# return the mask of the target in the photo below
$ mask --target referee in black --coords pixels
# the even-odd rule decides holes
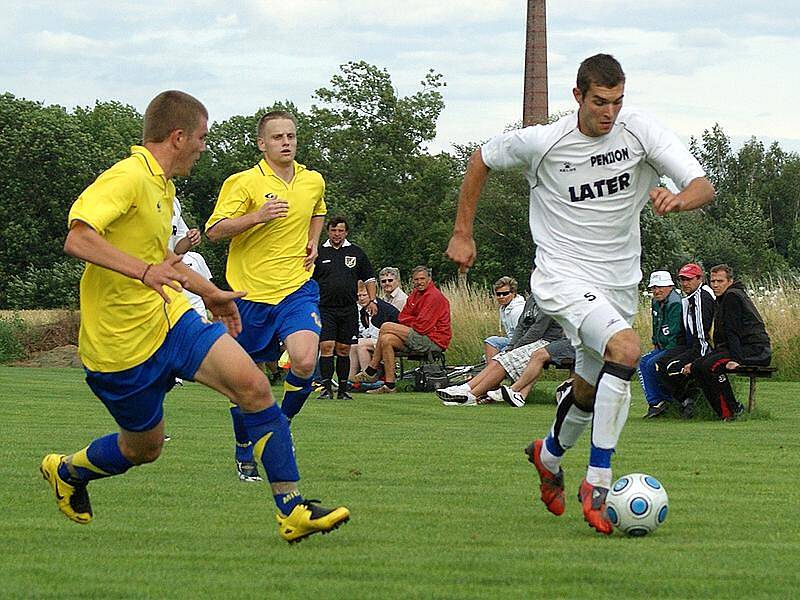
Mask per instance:
[[[344,216],[331,217],[327,225],[328,239],[319,250],[315,263],[313,278],[318,282],[320,289],[320,307],[322,326],[320,336],[320,355],[319,364],[324,390],[320,393],[319,399],[329,399],[333,398],[332,381],[334,369],[334,351],[336,356],[336,372],[339,385],[337,399],[352,399],[348,392],[347,383],[350,368],[349,347],[358,340],[358,319],[357,294],[359,282],[363,282],[369,295],[370,303],[366,308],[373,317],[377,313],[376,298],[376,282],[372,266],[362,249],[348,241],[349,226]]]

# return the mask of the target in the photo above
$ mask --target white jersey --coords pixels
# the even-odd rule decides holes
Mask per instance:
[[[173,200],[173,216],[171,224],[172,226],[172,234],[168,241],[168,248],[173,251],[177,242],[186,236],[189,230],[188,227],[182,218],[182,208],[176,196]]]
[[[213,277],[204,258],[197,252],[190,251],[183,254],[182,262],[194,271],[209,280]],[[182,291],[188,299],[193,309],[203,317],[207,317],[206,308],[202,299],[199,295],[193,293],[186,289]]]
[[[599,137],[588,137],[578,130],[577,114],[568,115],[551,124],[534,126],[508,132],[493,138],[482,147],[482,159],[489,168],[498,170],[523,167],[530,186],[530,227],[536,247],[536,265],[546,277],[566,278],[600,284],[609,289],[620,289],[636,285],[641,279],[640,261],[641,247],[639,221],[640,212],[649,199],[648,191],[658,184],[660,175],[667,175],[683,190],[693,179],[706,175],[699,163],[675,136],[652,117],[637,110],[622,108],[610,133]]]

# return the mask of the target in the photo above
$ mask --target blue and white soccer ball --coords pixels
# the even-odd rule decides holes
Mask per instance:
[[[615,527],[625,534],[632,536],[644,536],[658,528],[666,519],[668,512],[668,495],[662,484],[655,477],[640,473],[633,473],[619,478],[612,486],[606,499],[606,508],[609,519]]]

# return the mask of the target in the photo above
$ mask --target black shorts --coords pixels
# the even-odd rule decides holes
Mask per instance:
[[[351,345],[357,343],[358,335],[358,311],[356,305],[341,307],[329,307],[321,306],[320,309],[322,325],[320,336],[320,341],[334,341],[343,344]]]

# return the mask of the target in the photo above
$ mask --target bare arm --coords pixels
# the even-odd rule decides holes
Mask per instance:
[[[172,254],[159,264],[149,264],[120,250],[111,244],[86,223],[79,221],[75,221],[69,231],[64,246],[64,251],[69,255],[141,281],[147,286],[155,290],[167,302],[171,301],[162,288],[165,285],[176,291],[181,292],[181,285],[186,283],[186,276],[176,270],[175,265],[180,262],[180,258]]]
[[[267,194],[268,200],[256,211],[238,217],[222,219],[206,230],[207,238],[213,242],[228,239],[257,225],[266,223],[275,218],[285,218],[288,213],[288,202],[272,194]],[[322,225],[317,235],[318,240]]]
[[[459,199],[452,237],[451,237],[445,254],[458,265],[460,270],[464,271],[474,263],[477,252],[473,236],[473,227],[477,206],[478,199],[488,177],[489,169],[484,162],[479,148],[470,157],[460,190]]]
[[[670,212],[676,212],[692,210],[703,206],[713,201],[715,194],[714,187],[706,177],[699,177],[694,179],[679,194],[674,194],[667,189],[659,187],[651,190],[649,194],[656,214],[660,216]]]
[[[192,248],[200,243],[201,239],[201,234],[198,228],[193,228],[188,230],[187,235],[176,242],[174,250],[175,254],[184,254]]]
[[[308,235],[308,240],[306,248],[306,256],[304,260],[304,267],[306,271],[311,270],[318,255],[318,242],[323,228],[324,216],[320,215],[318,216],[312,216],[309,226]]]

